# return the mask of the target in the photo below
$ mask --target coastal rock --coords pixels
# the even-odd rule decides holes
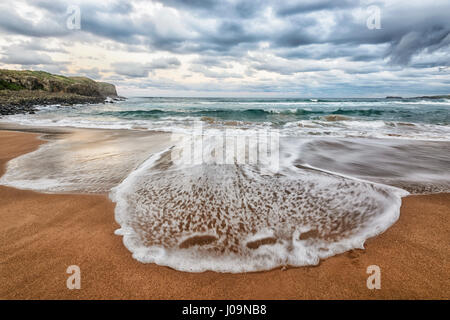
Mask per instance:
[[[97,103],[103,103],[107,97],[114,99],[110,102],[118,101],[122,98],[117,95],[116,87],[112,84],[101,82],[97,82],[91,79],[84,77],[67,77],[59,75],[55,75],[41,71],[31,71],[25,70],[21,71],[0,69],[0,115],[7,115],[21,113],[35,113],[34,105],[47,105],[58,104],[64,106],[76,104]]]
[[[91,85],[85,84],[77,83],[71,85],[64,89],[64,92],[69,93],[77,94],[85,96],[90,96],[94,97],[97,96],[101,96],[99,88],[95,85]]]
[[[113,84],[102,82],[97,82],[98,87],[100,95],[101,95],[104,97],[118,98],[118,94],[117,93],[116,88]]]

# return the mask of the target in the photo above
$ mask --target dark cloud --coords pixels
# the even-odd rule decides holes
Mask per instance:
[[[387,54],[390,58],[390,62],[394,64],[403,65],[409,64],[413,55],[417,54],[424,50],[431,52],[450,45],[450,29],[435,27],[423,32],[414,31],[406,34],[397,41],[393,43]]]
[[[190,72],[191,71],[203,74],[205,77],[210,78],[220,79],[235,78],[243,78],[242,74],[237,73],[229,72],[222,70],[216,70],[216,71],[202,65],[195,65],[190,68]]]
[[[328,70],[329,68],[322,66],[313,65],[306,63],[302,61],[293,61],[285,60],[277,61],[263,60],[265,61],[252,62],[251,67],[256,70],[272,72],[284,75],[291,75],[299,73],[310,72],[314,72]]]
[[[184,8],[193,9],[210,10],[219,5],[221,1],[217,0],[157,0],[157,1],[166,6],[170,6],[176,8]]]
[[[67,34],[68,30],[62,26],[61,19],[56,19],[58,20],[51,19],[43,21],[34,21],[35,19],[20,16],[17,11],[11,8],[7,7],[4,4],[0,6],[0,29],[8,34],[16,34],[33,37],[60,37]]]
[[[152,62],[148,64],[149,68],[153,70],[156,69],[165,69],[176,68],[180,66],[181,64],[181,62],[176,58],[173,57],[169,58],[162,58],[153,60]]]
[[[266,1],[260,0],[256,0],[250,1],[244,0],[236,3],[232,11],[236,13],[236,15],[242,18],[246,19],[254,17],[259,14],[265,9],[267,4]]]
[[[0,3],[0,37],[5,37],[20,35],[26,38],[13,46],[2,48],[1,62],[7,64],[61,66],[60,62],[51,57],[51,53],[69,54],[61,43],[94,45],[110,51],[119,50],[131,52],[161,53],[165,55],[189,55],[190,65],[183,69],[216,79],[238,79],[244,76],[257,78],[261,71],[292,77],[314,72],[321,75],[327,71],[338,70],[353,75],[376,74],[384,71],[397,72],[398,68],[412,68],[423,70],[448,66],[450,46],[450,2],[441,0],[431,3],[415,1],[399,0],[394,2],[379,0],[374,2],[346,0],[283,0],[234,0],[230,1],[196,0],[157,0],[158,6],[147,12],[148,0],[93,2],[81,1],[81,30],[68,30],[66,23],[68,6],[74,4],[68,0],[20,0],[13,3]],[[112,64],[112,70],[118,75],[143,81],[153,70],[178,68],[181,64],[175,57],[147,62],[132,62],[120,61]],[[366,23],[369,16],[368,5],[376,5],[380,9],[381,29],[369,29]],[[24,2],[39,11],[40,15],[24,14],[19,4]],[[254,88],[278,90],[277,86],[258,83]],[[85,74],[100,75],[98,70],[85,68],[78,71]],[[241,65],[240,72],[231,71],[231,63]],[[248,90],[252,90],[252,84],[248,84]]]
[[[38,54],[27,52],[20,51],[18,52],[9,51],[3,54],[4,57],[0,59],[0,61],[6,64],[15,64],[28,66],[31,65],[51,65],[55,63],[49,55],[43,54]]]
[[[68,51],[60,46],[48,46],[46,45],[42,42],[37,41],[33,41],[31,42],[25,42],[20,45],[20,46],[23,50],[30,51],[48,52],[51,53],[69,53]]]
[[[289,1],[286,3],[282,3],[277,10],[277,14],[283,16],[293,15],[301,13],[309,13],[315,11],[328,10],[343,9],[347,9],[359,5],[357,1],[345,0],[306,0],[304,1]]]
[[[121,62],[112,64],[112,66],[117,74],[129,77],[136,78],[144,78],[148,76],[151,71],[162,69],[174,69],[179,67],[182,63],[176,58],[166,58],[156,59],[148,63],[125,62]]]
[[[251,0],[253,1],[245,0],[234,1],[212,0],[155,0],[166,6],[177,9],[181,9],[194,11],[209,15],[220,17],[237,17],[246,19],[253,17],[270,4],[270,1],[264,0]]]
[[[3,50],[9,55],[13,55],[18,52],[36,52],[40,53],[44,52],[51,53],[67,53],[69,52],[60,45],[56,46],[47,44],[40,39],[37,39],[33,41],[21,41],[17,43],[10,45],[2,47],[2,51]]]
[[[272,1],[268,0],[246,1],[182,0],[165,0],[160,2],[165,6],[192,13],[197,22],[187,24],[189,35],[178,30],[170,30],[171,24],[166,25],[169,30],[162,29],[151,19],[132,19],[129,14],[135,10],[132,2],[118,0],[106,3],[82,3],[82,32],[130,45],[145,45],[154,50],[162,50],[177,53],[205,53],[213,55],[225,54],[243,57],[248,50],[255,50],[260,42],[267,42],[274,51],[280,48],[302,48],[312,44],[347,45],[347,53],[340,49],[341,55],[328,45],[329,53],[317,53],[297,52],[297,57],[303,54],[305,58],[321,59],[334,56],[349,56],[350,61],[367,61],[380,58],[371,54],[347,54],[351,49],[363,44],[387,44],[389,47],[384,54],[392,64],[407,65],[413,56],[425,50],[430,52],[444,48],[449,45],[450,23],[446,13],[450,10],[450,3],[444,7],[428,6],[424,12],[424,6],[408,6],[406,2],[402,5],[384,7],[382,2],[378,3],[381,14],[382,30],[369,30],[365,24],[366,19],[355,19],[351,9],[361,9],[364,13],[368,6],[356,1],[345,0],[339,1],[330,0],[302,1]],[[69,1],[38,0],[27,3],[47,11],[49,18],[36,21],[19,16],[15,10],[3,5],[4,9],[0,11],[0,29],[10,33],[36,37],[66,37],[72,33],[64,27]],[[252,24],[269,8],[284,19],[274,30],[261,30]],[[320,15],[313,16],[309,14],[325,11],[333,15],[334,26],[323,25],[330,15],[323,22]],[[202,18],[213,18],[216,24],[208,27],[202,26]]]
[[[192,64],[205,66],[208,67],[214,67],[227,68],[228,66],[223,57],[206,56],[202,56],[198,58],[197,58],[192,61]]]
[[[144,64],[132,62],[121,62],[119,63],[114,63],[112,66],[117,74],[129,77],[136,78],[143,78],[148,76],[150,69]]]
[[[33,45],[32,43],[23,43],[16,45],[12,45],[1,49],[0,52],[3,57],[0,58],[0,62],[7,64],[21,65],[25,66],[40,65],[60,65],[66,63],[61,61],[54,61],[48,54],[39,52],[40,51],[46,51],[46,48],[41,46],[38,44]],[[33,47],[36,51],[32,51]]]

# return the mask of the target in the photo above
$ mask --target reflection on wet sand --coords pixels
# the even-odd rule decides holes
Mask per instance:
[[[110,189],[118,184],[152,154],[167,146],[170,140],[168,134],[121,130],[83,130],[79,129],[65,133],[55,133],[45,134],[42,138],[49,141],[34,152],[22,156],[12,160],[8,163],[7,172],[1,179],[1,183],[23,189],[30,189],[45,192],[107,193]]]

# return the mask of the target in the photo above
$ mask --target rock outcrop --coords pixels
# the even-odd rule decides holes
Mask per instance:
[[[101,82],[97,82],[91,79],[84,77],[67,77],[59,75],[55,75],[42,71],[31,71],[27,70],[21,71],[0,69],[0,115],[20,113],[30,113],[34,112],[34,105],[41,105],[56,104],[67,105],[83,103],[99,103],[104,102],[107,97],[115,99],[119,98],[115,86],[112,84]]]
[[[0,70],[0,82],[5,89],[26,90],[42,90],[47,92],[77,94],[83,96],[87,96],[96,97],[100,96],[105,97],[117,97],[117,94],[115,86],[111,84],[102,82],[97,82],[91,79],[84,77],[68,77],[56,75],[41,71],[30,71],[26,70],[22,71],[8,70]]]
[[[116,88],[113,84],[102,82],[97,82],[98,88],[99,86],[99,91],[102,96],[114,98],[118,97],[117,90],[116,92]]]

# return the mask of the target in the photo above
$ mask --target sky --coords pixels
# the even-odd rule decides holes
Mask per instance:
[[[378,1],[320,0],[311,1],[249,0],[216,1],[212,0],[131,0],[86,1],[56,0],[0,0],[0,68],[11,69],[43,70],[68,76],[86,76],[96,80],[114,83],[120,95],[131,96],[301,97],[383,97],[387,95],[408,96],[450,94],[450,0],[382,0]]]

